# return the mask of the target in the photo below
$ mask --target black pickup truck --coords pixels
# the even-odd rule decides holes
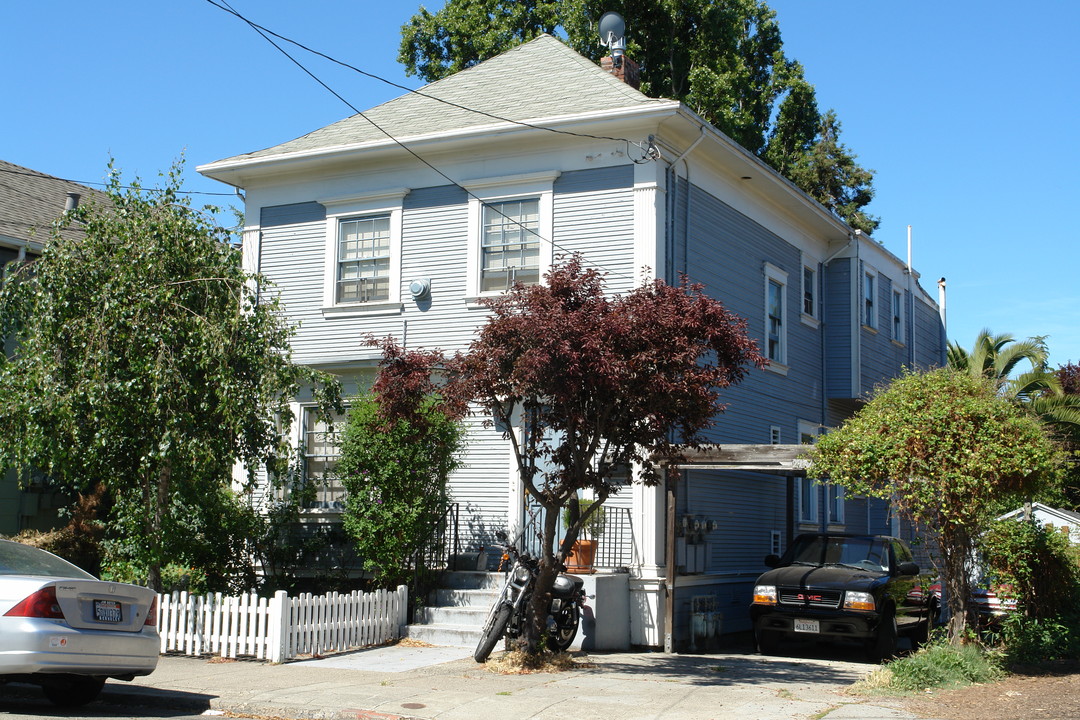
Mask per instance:
[[[910,549],[899,539],[887,536],[834,533],[814,533],[798,535],[782,557],[771,555],[765,558],[765,564],[773,569],[760,576],[755,585],[751,610],[756,640],[761,653],[772,654],[782,650],[784,642],[798,638],[829,640],[849,639],[861,641],[870,657],[879,660],[895,655],[898,634],[911,635],[914,643],[925,639],[934,608],[914,601],[908,594],[918,583],[919,568],[913,561]]]

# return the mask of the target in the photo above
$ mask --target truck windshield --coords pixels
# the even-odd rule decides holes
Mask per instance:
[[[889,570],[887,546],[884,541],[875,538],[824,536],[799,536],[791,547],[791,564],[819,566],[830,565],[839,565],[874,571],[885,571]]]

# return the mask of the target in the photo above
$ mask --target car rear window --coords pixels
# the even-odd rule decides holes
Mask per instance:
[[[30,575],[87,579],[96,579],[92,576],[74,565],[45,551],[16,542],[0,541],[0,575]]]

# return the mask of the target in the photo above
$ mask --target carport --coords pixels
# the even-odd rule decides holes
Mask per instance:
[[[790,477],[805,477],[809,462],[800,456],[806,453],[810,446],[772,444],[764,445],[732,444],[728,445],[707,445],[696,448],[681,448],[675,456],[654,457],[654,461],[665,466],[666,508],[665,560],[666,572],[664,591],[665,614],[664,619],[664,653],[674,653],[674,642],[677,516],[677,503],[680,478],[678,471],[684,469],[709,470],[736,470]],[[787,488],[787,535],[789,540],[793,533],[794,487],[789,481]]]

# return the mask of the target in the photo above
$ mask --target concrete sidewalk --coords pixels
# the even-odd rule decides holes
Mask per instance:
[[[814,717],[835,720],[910,720],[915,717],[880,699],[868,701],[842,694],[844,688],[873,668],[867,664],[834,659],[765,657],[753,654],[667,655],[656,653],[623,653],[582,656],[591,666],[555,674],[499,675],[472,661],[469,650],[458,648],[392,646],[279,665],[246,660],[225,661],[175,656],[163,657],[155,674],[127,683],[110,681],[103,692],[102,701],[202,712],[208,710],[269,717],[347,719],[427,718],[480,720],[487,718],[572,718],[576,720],[656,718],[765,720]]]

